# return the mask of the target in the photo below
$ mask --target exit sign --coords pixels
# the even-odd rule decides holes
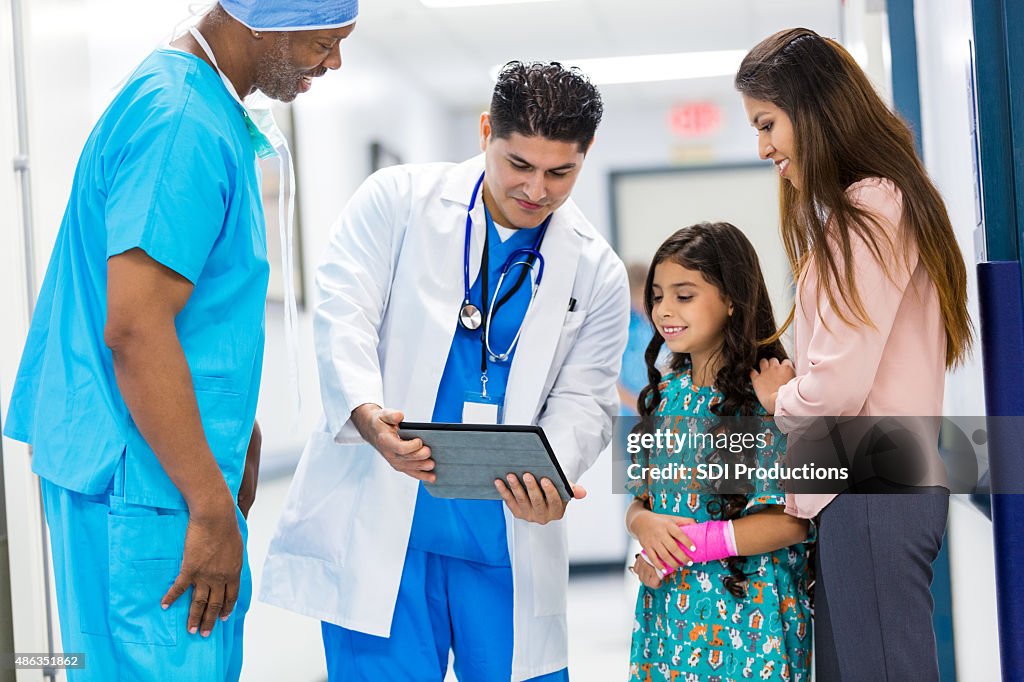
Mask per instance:
[[[721,125],[722,117],[720,107],[714,102],[705,101],[679,104],[672,107],[669,113],[669,126],[672,133],[680,137],[689,138],[708,136],[718,131]]]

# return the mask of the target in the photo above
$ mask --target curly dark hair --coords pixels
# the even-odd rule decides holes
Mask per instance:
[[[652,259],[644,288],[644,306],[649,319],[653,316],[653,282],[657,264],[668,261],[698,272],[733,305],[733,314],[728,317],[723,332],[723,345],[719,352],[722,361],[714,382],[723,398],[711,406],[711,412],[722,417],[748,417],[752,419],[728,419],[730,429],[751,430],[756,427],[756,415],[760,405],[750,382],[749,373],[765,358],[786,359],[787,353],[776,337],[777,329],[771,303],[754,246],[739,229],[726,222],[709,223],[705,222],[678,230],[661,245]],[[660,383],[664,380],[657,363],[665,341],[656,329],[645,353],[649,384],[639,393],[637,409],[642,418],[641,426],[648,429],[661,403]],[[706,506],[713,518],[728,520],[739,518],[749,501],[745,494],[712,495]],[[724,579],[725,586],[737,599],[745,596],[747,575],[742,571],[743,557],[733,557],[726,561],[731,575]],[[668,368],[673,371],[683,370],[692,364],[688,353],[672,353]],[[747,451],[745,459],[752,459],[754,453]],[[725,429],[724,421],[717,428]]]
[[[552,140],[576,143],[584,154],[588,150],[603,115],[603,104],[599,91],[577,67],[567,68],[556,62],[530,62],[510,61],[501,68],[493,93],[490,108],[492,135],[506,140],[514,132],[528,137],[539,136]]]

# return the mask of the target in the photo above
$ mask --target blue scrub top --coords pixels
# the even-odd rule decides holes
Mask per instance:
[[[627,344],[623,354],[619,382],[626,390],[637,396],[648,382],[646,362],[644,356],[653,334],[653,327],[650,321],[644,313],[631,307],[630,312]],[[620,415],[637,416],[635,404],[620,406]]]
[[[245,125],[241,105],[229,95],[218,74],[202,60],[182,52],[161,48],[145,59],[99,119],[84,147],[28,335],[7,418],[6,436],[33,444],[33,472],[60,486],[89,495],[106,490],[123,455],[125,460],[125,500],[130,503],[185,509],[182,498],[137,429],[116,386],[111,352],[105,344],[107,259],[136,247],[195,284],[192,296],[174,321],[192,376],[205,435],[231,490],[237,492],[255,414],[264,343],[264,314],[268,272],[265,230],[254,149]]]
[[[509,566],[503,500],[451,500],[432,497],[421,482],[419,488],[409,544],[414,549],[497,566]],[[439,387],[432,416],[432,422],[460,423],[467,392],[479,393],[481,389],[481,330],[470,331],[455,322],[456,330]],[[519,229],[502,242],[489,213],[485,211],[487,218],[488,242],[488,305],[492,298],[503,266],[512,251],[532,246],[537,237],[537,228]],[[498,353],[505,352],[525,317],[532,290],[532,278],[528,278],[492,319],[491,348]],[[509,373],[514,356],[504,362],[488,361],[488,395],[504,397]],[[480,308],[482,284],[479,275],[470,290],[470,300]],[[520,267],[511,269],[502,286],[501,296],[511,289],[517,279]]]

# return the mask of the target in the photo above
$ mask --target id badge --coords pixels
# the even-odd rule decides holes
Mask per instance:
[[[479,424],[496,425],[500,423],[503,416],[503,396],[485,395],[479,392],[473,392],[467,391],[464,395],[464,404],[462,414],[462,424]]]

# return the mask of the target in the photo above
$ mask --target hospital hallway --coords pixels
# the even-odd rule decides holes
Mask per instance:
[[[725,282],[741,281],[761,319],[731,341],[747,349],[738,377],[767,345],[810,370],[835,357],[807,340],[826,327],[795,304],[810,260],[790,259],[798,213],[826,235],[824,194],[802,193],[795,178],[803,169],[789,114],[736,81],[747,55],[776,36],[842,54],[872,97],[836,97],[853,107],[867,100],[898,133],[905,167],[934,212],[942,286],[974,344],[953,362],[940,358],[953,344],[942,305],[889,305],[904,321],[900,358],[878,370],[890,337],[852,336],[822,397],[838,415],[940,417],[927,454],[946,468],[952,494],[931,587],[940,682],[1024,682],[1024,298],[1024,0],[237,0],[230,7],[327,7],[347,15],[327,28],[312,70],[292,51],[277,100],[269,74],[236,102],[233,80],[189,48],[191,29],[220,17],[246,45],[253,73],[274,61],[264,33],[310,36],[308,22],[262,28],[219,15],[215,0],[0,0],[0,430],[0,682],[66,682],[60,667],[8,663],[14,654],[62,654],[57,602],[70,602],[68,555],[99,548],[100,523],[64,533],[55,557],[45,517],[53,517],[53,491],[114,499],[132,475],[137,504],[185,524],[188,505],[140,424],[140,409],[168,421],[186,401],[150,393],[129,411],[119,380],[108,286],[110,263],[126,255],[157,261],[162,279],[146,292],[175,297],[174,305],[119,308],[122,331],[154,309],[166,316],[159,330],[196,334],[179,364],[178,399],[188,371],[200,419],[190,422],[195,444],[204,438],[229,489],[242,478],[253,421],[261,427],[260,482],[247,525],[254,594],[244,626],[242,682],[326,682],[327,669],[320,621],[297,614],[337,583],[324,611],[378,633],[391,622],[369,595],[398,591],[409,550],[496,570],[457,594],[469,603],[495,580],[526,587],[515,608],[519,670],[546,669],[562,658],[562,571],[567,564],[568,673],[572,682],[627,681],[639,581],[627,568],[640,546],[624,529],[638,478],[625,482],[627,430],[607,433],[668,370],[668,338],[694,339],[682,308],[693,281],[680,275],[666,297],[657,272],[689,275],[680,243],[712,245]],[[378,402],[406,412],[408,421],[484,423],[532,437],[534,461],[586,487],[587,498],[567,504],[563,524],[540,528],[521,516],[509,545],[498,503],[476,517],[381,504],[414,500],[410,481],[357,436],[355,413]],[[755,507],[772,510],[786,540],[745,558],[779,566],[794,546],[786,603],[794,611],[770,624],[746,593],[747,619],[708,598],[691,611],[682,590],[712,588],[706,573],[664,601],[666,625],[642,599],[638,633],[664,628],[663,651],[644,657],[652,682],[686,682],[726,656],[740,680],[746,654],[766,646],[811,623],[806,537],[776,490],[773,502],[734,503],[734,518],[714,518],[693,492],[687,522],[716,524],[714,561],[740,556],[733,522]],[[589,115],[557,113],[586,135],[497,134],[491,112],[493,93],[509,72],[571,73]],[[888,166],[839,167],[868,156],[877,140],[852,123],[825,135],[826,125],[874,119],[822,108],[818,140],[859,137],[863,155],[815,152],[834,163],[836,198],[865,191],[902,218],[904,189],[891,190]],[[204,143],[223,121],[203,109],[195,142],[169,137],[163,157],[145,135],[169,136],[172,107],[206,99],[173,91],[164,110],[122,87],[150,69],[175,85],[196,73],[226,121],[217,145]],[[160,587],[158,570],[180,561],[184,533],[159,518],[148,538],[160,554],[81,562],[109,590],[112,565],[146,573]],[[719,405],[718,385],[691,366],[693,350],[678,350],[672,387],[684,414]],[[708,273],[705,318],[708,339],[722,339],[737,306]],[[782,383],[742,404],[780,417],[767,452],[783,451]],[[108,600],[98,588],[82,598],[101,617],[75,634],[116,640]],[[379,572],[348,570],[372,543],[391,544]],[[686,516],[689,492],[662,490],[657,514]],[[923,410],[909,413],[864,397],[882,385]],[[277,602],[290,610],[259,600],[265,564],[276,567]],[[520,165],[511,137],[545,150],[544,163]],[[235,538],[229,497],[221,493],[221,547]],[[485,539],[471,556],[441,552],[478,531]],[[138,120],[104,128],[126,98]],[[791,309],[798,320],[772,345],[759,332],[782,328]],[[272,536],[282,529],[296,544],[267,556]],[[182,625],[165,638],[198,657]],[[505,216],[495,211],[497,177],[508,181]],[[160,260],[148,238],[155,224],[169,255]],[[464,511],[494,492],[485,476],[486,493],[451,503]],[[112,163],[106,145],[132,151],[131,162]],[[306,492],[282,515],[292,482]],[[645,352],[653,339],[662,353],[649,369]],[[170,627],[153,600],[153,630]],[[736,633],[768,625],[771,640]],[[494,627],[482,641],[507,643],[506,632]],[[503,451],[475,446],[501,468]],[[172,682],[192,682],[176,670],[157,673]],[[919,579],[916,606],[926,603],[929,588]],[[791,647],[799,659],[810,646],[803,637]],[[867,304],[894,303],[872,289]],[[927,611],[909,609],[926,632]],[[850,607],[842,617],[875,623]],[[814,87],[799,85],[796,94],[814,100]],[[137,275],[118,290],[137,294]],[[675,255],[651,262],[672,241]],[[241,241],[221,237],[240,224]]]

